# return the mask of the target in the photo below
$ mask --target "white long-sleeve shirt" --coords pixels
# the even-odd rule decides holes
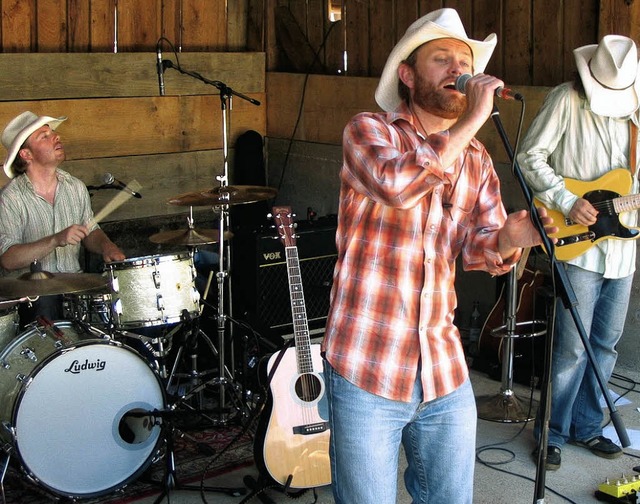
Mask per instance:
[[[551,90],[521,143],[518,159],[525,179],[536,197],[551,209],[558,210],[566,216],[579,196],[565,188],[564,177],[586,181],[595,180],[614,168],[629,168],[629,118],[612,118],[594,114],[590,109],[587,100],[581,97],[570,82],[559,85]],[[620,278],[632,274],[635,270],[637,241],[633,240],[607,239],[602,240],[582,254],[567,262],[587,270],[600,273],[609,278]],[[626,226],[637,227],[637,211],[621,213],[621,220]],[[633,177],[631,192],[638,193],[638,180],[637,175]],[[637,111],[633,117],[634,124],[638,124]]]

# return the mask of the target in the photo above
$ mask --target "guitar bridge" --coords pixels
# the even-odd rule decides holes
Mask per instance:
[[[559,238],[555,245],[558,247],[569,245],[585,241],[594,241],[596,237],[595,233],[591,231],[575,235]]]
[[[293,428],[293,434],[308,435],[322,433],[328,429],[328,422],[319,422],[317,423],[298,426]]]

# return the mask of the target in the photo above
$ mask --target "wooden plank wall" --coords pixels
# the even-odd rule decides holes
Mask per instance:
[[[621,33],[640,40],[640,2],[618,0],[258,0],[0,0],[0,52],[123,52],[154,51],[159,38],[165,37],[165,51],[172,45],[179,51],[242,51],[265,52],[267,71],[304,72],[313,64],[314,52],[318,52],[318,61],[313,65],[314,73],[341,74],[356,76],[379,76],[389,51],[414,19],[434,9],[452,7],[457,9],[470,36],[481,39],[494,31],[498,36],[498,47],[487,71],[503,78],[510,84],[552,86],[570,78],[574,71],[571,51],[576,47],[595,42],[606,33]],[[342,19],[334,24],[328,19],[328,3],[342,6]]]
[[[305,72],[311,62],[295,66],[301,51],[298,47],[283,47],[281,20],[292,19],[303,34],[313,52],[317,52],[325,71],[313,73],[342,74],[357,76],[379,76],[389,52],[411,23],[420,16],[438,8],[449,7],[457,9],[469,35],[481,40],[494,31],[498,36],[498,46],[487,71],[514,85],[553,86],[572,77],[574,70],[572,51],[576,47],[593,43],[607,33],[618,33],[630,36],[640,41],[640,3],[617,0],[344,0],[332,2],[343,5],[342,21],[335,23],[329,21],[327,0],[249,0],[249,5],[259,11],[265,9],[264,25],[259,28],[265,42],[259,49],[267,52],[267,70],[272,71]],[[346,73],[343,55],[346,50],[347,56]],[[259,50],[256,45],[247,45],[254,50]]]
[[[170,69],[165,72],[166,96],[159,96],[154,53],[110,53],[81,54],[54,53],[42,54],[0,54],[0,125],[4,126],[10,119],[26,109],[44,115],[69,117],[59,128],[68,158],[63,167],[91,186],[100,185],[105,172],[124,182],[135,180],[141,184],[142,199],[132,199],[108,216],[108,220],[186,213],[189,208],[167,205],[168,198],[181,194],[220,186],[216,178],[224,174],[222,102],[218,88]],[[226,114],[229,124],[229,156],[227,167],[230,173],[233,144],[239,135],[250,129],[266,134],[266,119],[264,53],[198,53],[180,53],[179,64],[184,69],[224,83],[232,90],[257,100],[260,106],[234,96],[227,104]],[[98,190],[93,196],[94,211],[99,211],[116,193],[112,190]],[[0,186],[8,181],[2,172]]]

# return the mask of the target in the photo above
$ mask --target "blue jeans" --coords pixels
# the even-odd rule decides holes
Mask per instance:
[[[548,444],[559,447],[569,440],[585,441],[602,434],[603,411],[600,405],[601,390],[572,316],[559,299],[556,306],[556,322],[551,374],[552,378],[551,408]],[[567,264],[566,269],[578,302],[577,310],[588,337],[596,361],[606,383],[611,377],[617,358],[615,347],[623,332],[628,306],[633,275],[619,279],[606,279],[602,275]]]
[[[477,412],[472,388],[469,380],[451,394],[423,404],[419,375],[415,384],[411,402],[406,403],[387,399],[366,392],[341,377],[326,361],[325,373],[331,433],[330,450],[333,495],[337,504],[396,504],[398,463],[401,442],[405,450],[408,466],[404,474],[405,485],[414,503],[453,504],[472,503]]]

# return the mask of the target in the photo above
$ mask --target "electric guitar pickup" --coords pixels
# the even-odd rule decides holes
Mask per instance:
[[[626,194],[631,190],[632,184],[631,174],[628,170],[619,168],[610,171],[594,181],[581,181],[569,178],[565,179],[566,188],[573,193],[589,201],[598,211],[596,223],[588,227],[576,223],[558,211],[547,208],[545,204],[535,198],[535,207],[544,206],[558,228],[558,232],[551,235],[558,238],[555,248],[556,258],[561,261],[570,260],[580,255],[597,243],[606,239],[621,239],[626,240],[638,238],[640,231],[636,228],[627,227],[620,222],[619,213],[629,212],[640,208],[640,194],[620,195]]]

